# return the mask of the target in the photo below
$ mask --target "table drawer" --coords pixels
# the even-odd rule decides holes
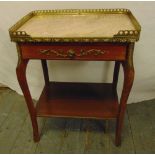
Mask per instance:
[[[22,53],[22,57],[25,58],[38,59],[65,60],[125,60],[126,54],[126,47],[125,45],[99,44],[84,44],[86,45],[80,44],[82,45],[77,44],[69,45],[69,44],[49,45],[41,45],[27,44],[23,44],[20,46]]]

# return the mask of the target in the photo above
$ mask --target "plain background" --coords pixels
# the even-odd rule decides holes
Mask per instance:
[[[89,8],[93,9],[98,8],[126,8],[131,10],[138,20],[142,27],[142,33],[141,31],[140,41],[135,44],[134,58],[135,72],[135,78],[134,83],[128,102],[129,103],[150,99],[155,97],[155,53],[154,49],[155,43],[155,2],[87,2],[59,2],[55,2],[49,1],[51,2],[0,2],[0,64],[0,83],[4,84],[21,94],[21,90],[18,84],[16,77],[15,69],[17,64],[17,55],[15,43],[10,42],[9,34],[8,29],[14,24],[22,17],[28,13],[33,10],[44,9],[82,9]],[[47,64],[49,65],[50,79],[56,81],[62,81],[103,82],[111,82],[113,72],[114,62],[89,62],[59,61],[51,61]],[[33,98],[37,99],[42,91],[44,84],[40,61],[34,60],[29,63],[27,71],[27,75],[28,81]],[[121,69],[118,88],[120,95],[122,87],[123,79],[122,69]]]

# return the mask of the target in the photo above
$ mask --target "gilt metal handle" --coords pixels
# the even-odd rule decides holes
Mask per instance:
[[[70,49],[67,53],[67,56],[71,58],[73,58],[75,55],[76,57],[76,55],[75,51],[71,50]]]

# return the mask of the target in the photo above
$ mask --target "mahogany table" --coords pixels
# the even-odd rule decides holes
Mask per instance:
[[[12,41],[16,42],[19,60],[16,71],[18,80],[26,101],[32,123],[34,141],[37,142],[41,139],[38,130],[37,117],[67,117],[84,118],[107,119],[116,119],[116,138],[115,142],[117,146],[121,144],[121,134],[126,106],[127,100],[133,83],[134,75],[133,57],[134,43],[139,39],[141,28],[138,22],[129,10],[125,9],[99,9],[95,10],[39,10],[30,12],[29,14],[25,16],[13,26],[9,30],[10,36]],[[68,60],[81,61],[115,61],[113,80],[111,83],[82,83],[60,82],[49,81],[48,69],[46,60],[63,60],[70,61]],[[45,82],[45,86],[39,99],[35,107],[34,106],[27,82],[26,73],[27,65],[30,59],[37,59],[41,60]],[[122,65],[124,73],[124,83],[120,101],[118,101],[117,92],[117,84],[120,65]]]

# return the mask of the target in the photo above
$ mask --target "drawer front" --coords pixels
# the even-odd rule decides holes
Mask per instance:
[[[91,44],[83,45],[40,45],[28,44],[24,44],[19,47],[21,47],[22,55],[23,58],[38,59],[65,60],[125,60],[126,54],[126,46],[122,45],[103,44],[89,45]]]

